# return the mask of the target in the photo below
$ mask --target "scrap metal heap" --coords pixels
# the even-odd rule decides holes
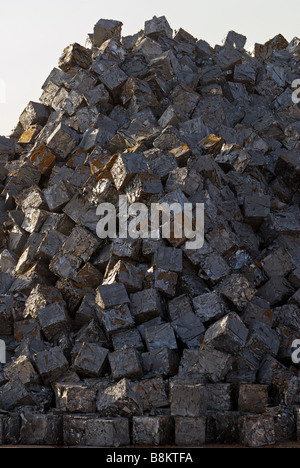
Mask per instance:
[[[293,341],[300,338],[300,216],[299,201],[300,107],[292,101],[292,82],[300,77],[300,39],[288,43],[280,34],[264,45],[256,44],[252,53],[245,50],[246,37],[231,31],[221,46],[212,47],[181,29],[174,34],[165,17],[151,19],[135,36],[121,37],[122,22],[100,19],[84,47],[76,43],[66,48],[44,84],[40,103],[29,102],[10,138],[0,137],[0,219],[0,337],[6,344],[7,363],[0,366],[0,444],[32,444],[104,446],[151,445],[198,445],[214,442],[239,442],[249,446],[270,445],[296,436],[300,405],[299,366],[292,361]],[[129,203],[139,201],[147,204],[178,201],[205,204],[205,242],[202,249],[187,250],[179,239],[98,239],[96,207],[105,201],[118,205],[119,195],[126,195]]]

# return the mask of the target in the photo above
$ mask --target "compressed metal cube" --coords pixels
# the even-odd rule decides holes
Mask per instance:
[[[73,230],[71,234],[63,245],[61,249],[53,258],[50,264],[50,270],[56,275],[62,278],[66,279],[73,276],[75,272],[79,269],[82,264],[88,261],[97,248],[99,244],[98,240],[86,230],[79,226],[76,226]]]
[[[241,320],[238,315],[234,313],[231,313],[219,321],[214,324],[210,326],[206,333],[204,338],[204,342],[211,344],[217,349],[226,353],[232,354],[236,354],[241,348],[245,346],[248,335],[248,330]]]
[[[26,412],[21,419],[20,438],[20,444],[24,445],[39,446],[41,445],[46,446],[60,446],[63,442],[63,423],[62,416],[58,414],[40,414],[33,412]]]
[[[130,445],[129,426],[129,420],[126,418],[102,418],[91,415],[64,415],[63,420],[63,437],[65,446],[75,446],[100,447],[117,447]]]
[[[256,292],[256,289],[252,287],[248,280],[244,276],[237,274],[233,274],[227,279],[223,281],[220,287],[220,291],[225,300],[228,300],[238,311],[242,311],[252,299]]]
[[[127,348],[109,354],[109,363],[111,368],[112,378],[115,380],[121,380],[122,378],[135,379],[139,379],[143,376],[143,372],[138,352],[133,348]]]
[[[246,326],[250,326],[258,322],[262,322],[272,327],[275,321],[275,313],[271,310],[269,302],[266,301],[258,296],[254,296],[252,300],[246,307],[241,315],[241,317]]]
[[[121,36],[121,32],[123,24],[122,22],[113,20],[101,19],[95,24],[94,28],[93,39],[93,43],[94,47],[99,47],[106,41],[113,38],[120,42]]]
[[[30,359],[26,356],[20,356],[19,358],[9,363],[4,367],[3,372],[4,377],[11,382],[19,380],[26,386],[26,385],[39,383],[39,378],[36,372],[31,363]]]
[[[63,412],[76,413],[94,413],[96,410],[96,388],[91,388],[81,383],[63,383],[57,382],[54,387],[55,392],[56,408]]]
[[[221,255],[217,253],[212,253],[214,254],[210,255],[201,262],[199,273],[199,276],[205,280],[210,282],[212,286],[216,284],[225,278],[229,275],[231,270],[226,261]]]
[[[243,412],[256,413],[265,413],[268,403],[268,387],[264,385],[259,385],[243,384],[241,383],[239,387],[239,392],[238,407],[239,411]]]
[[[293,261],[291,256],[287,250],[282,247],[280,248],[263,259],[262,264],[263,268],[265,272],[268,276],[270,278],[274,276],[287,276],[290,272],[294,270],[296,266]]]
[[[197,446],[205,444],[206,440],[206,419],[201,417],[197,418],[181,417],[175,417],[175,444],[179,446],[191,446],[189,445]]]
[[[207,393],[204,385],[200,384],[177,381],[176,380],[170,383],[170,390],[171,412],[172,416],[193,417],[199,417],[202,415],[204,415],[207,410]]]
[[[29,392],[21,381],[17,379],[16,381],[10,381],[4,385],[0,389],[0,394],[1,406],[3,410],[8,411],[12,410],[17,407],[24,406],[35,406],[36,402],[31,393]]]
[[[124,349],[129,347],[133,347],[139,351],[144,351],[144,344],[142,338],[138,329],[134,328],[129,330],[128,330],[114,334],[112,335],[112,339],[114,350],[119,350]]]
[[[39,232],[41,228],[49,214],[48,212],[37,208],[27,208],[24,213],[25,215],[24,220],[21,227],[28,233]]]
[[[157,39],[163,36],[165,36],[171,39],[172,39],[173,35],[173,31],[170,26],[165,16],[158,17],[154,16],[152,19],[145,22],[145,35],[150,37],[156,40]]]
[[[271,307],[277,306],[294,294],[294,290],[292,286],[284,277],[280,276],[275,276],[268,279],[270,280],[258,289],[257,296],[263,299],[269,303]]]
[[[166,294],[167,296],[174,297],[176,293],[176,288],[178,280],[178,276],[177,273],[170,271],[160,269],[156,269],[154,272],[154,288],[155,288],[159,291]]]
[[[163,348],[173,349],[174,350],[178,349],[178,347],[174,331],[171,324],[167,323],[159,326],[149,327],[145,328],[145,339],[147,348],[149,352]]]
[[[63,52],[60,58],[59,62],[59,66],[64,72],[68,72],[71,69],[77,66],[86,69],[90,67],[92,59],[92,54],[90,50],[83,47],[79,43],[74,43],[67,47]]]
[[[63,159],[66,159],[79,143],[79,135],[73,130],[64,124],[60,123],[49,137],[47,141],[47,147],[56,154]]]
[[[193,298],[193,303],[196,316],[204,323],[212,321],[218,320],[224,316],[226,311],[225,310],[225,305],[217,292],[213,291]]]
[[[167,348],[161,348],[142,354],[142,361],[144,372],[145,374],[156,375],[161,375],[167,377],[173,376],[177,374],[180,361],[180,359],[177,351]]]
[[[59,380],[59,378],[69,369],[69,364],[60,347],[55,347],[45,351],[39,352],[34,356],[34,361],[38,371],[45,385],[51,385],[55,381]]]
[[[99,391],[97,397],[97,411],[101,416],[108,417],[106,416],[115,417],[119,416],[126,417],[142,414],[142,403],[132,383],[125,378],[119,382],[106,388],[102,391]]]
[[[134,320],[130,312],[130,310],[127,304],[123,304],[121,305],[117,305],[109,309],[103,309],[99,307],[97,308],[96,313],[98,317],[100,322],[108,334],[113,334],[118,332],[127,330],[134,327]]]
[[[149,201],[149,199],[155,195],[158,196],[162,194],[163,190],[163,186],[160,178],[158,175],[148,174],[137,174],[134,178],[126,188],[126,192],[129,203],[141,202],[140,203]],[[153,197],[153,202],[155,200]]]
[[[14,337],[17,342],[20,342],[29,337],[36,338],[40,339],[41,328],[37,320],[35,319],[27,319],[20,321],[14,322]]]
[[[274,418],[270,416],[264,415],[251,415],[247,416],[243,416],[240,423],[241,425],[241,442],[245,445],[249,447],[260,447],[267,446],[275,444],[275,435]]]
[[[70,201],[72,197],[72,193],[67,183],[62,180],[56,184],[54,184],[44,190],[44,194],[50,211],[53,212],[61,211],[64,206]]]
[[[65,308],[63,304],[59,303],[53,303],[43,308],[42,308],[37,311],[37,315],[41,329],[47,340],[52,340],[65,331],[70,329],[70,324],[68,316]]]
[[[143,153],[126,153],[119,155],[111,171],[112,176],[117,189],[119,190],[129,183],[136,174],[148,173],[148,168],[146,160]]]
[[[171,321],[173,321],[180,318],[181,316],[185,316],[187,314],[193,313],[193,309],[191,300],[189,296],[184,294],[173,299],[168,302],[168,308]]]
[[[145,290],[131,294],[130,297],[131,305],[130,303],[131,312],[136,324],[138,325],[144,322],[146,322],[154,318],[159,317],[162,313],[162,305],[161,298],[159,292],[155,289],[145,289]]]
[[[134,390],[141,400],[142,406],[144,412],[150,410],[154,408],[159,408],[168,407],[169,403],[166,391],[166,387],[162,377],[155,377],[150,379],[139,381],[132,384]]]
[[[100,307],[104,309],[109,309],[115,306],[125,304],[129,304],[130,301],[125,287],[122,283],[116,283],[112,284],[103,285],[98,287],[96,293],[96,304]]]
[[[30,101],[20,116],[19,120],[24,130],[27,130],[30,126],[38,124],[42,126],[46,124],[49,117],[49,108],[40,103]]]
[[[146,269],[145,265],[138,266],[138,267],[130,263],[120,260],[108,274],[104,280],[104,284],[109,284],[117,282],[125,285],[127,291],[132,293],[143,289],[143,285]]]
[[[174,424],[173,419],[169,416],[160,416],[150,417],[144,416],[140,417],[135,415],[133,418],[133,444],[137,445],[156,446],[167,445],[173,442],[174,438]]]
[[[75,359],[74,364],[74,368],[78,373],[87,377],[98,377],[104,373],[106,369],[107,358],[109,351],[101,346],[95,343],[83,343],[83,344],[78,354]]]
[[[156,267],[163,270],[168,270],[176,272],[181,272],[183,267],[182,262],[182,249],[177,249],[170,247],[159,247],[156,253],[154,262]]]
[[[171,322],[171,325],[180,341],[189,348],[200,348],[200,343],[201,337],[205,332],[205,328],[202,323],[200,319],[192,312],[187,312]]]
[[[58,231],[52,229],[45,233],[44,237],[36,253],[37,257],[48,262],[50,262],[60,249],[68,237]]]
[[[249,224],[255,228],[259,227],[266,218],[270,213],[270,199],[267,197],[258,193],[251,195],[246,195],[244,201],[244,212],[245,222]]]

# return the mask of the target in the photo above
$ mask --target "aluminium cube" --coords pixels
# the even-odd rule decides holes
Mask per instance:
[[[268,403],[268,387],[265,385],[252,384],[240,383],[239,387],[238,408],[240,412],[259,413],[263,413],[266,411]]]
[[[206,443],[217,443],[230,444],[239,442],[239,425],[240,413],[236,411],[231,411],[229,412],[210,412],[208,415],[207,420]]]
[[[287,250],[281,247],[279,249],[271,253],[264,258],[262,262],[262,266],[265,272],[268,276],[270,278],[274,276],[286,276],[294,270],[296,266],[293,261],[291,256]]]
[[[147,348],[149,352],[157,350],[162,348],[166,348],[175,350],[179,348],[178,347],[174,331],[170,323],[166,323],[158,326],[148,327],[145,330],[145,340]]]
[[[50,262],[60,249],[68,237],[54,229],[51,229],[45,233],[42,241],[40,245],[37,250],[36,256],[40,258],[45,261]]]
[[[135,328],[128,330],[119,332],[112,335],[112,339],[114,350],[119,350],[124,349],[129,347],[133,347],[139,351],[144,351],[145,347],[140,333],[137,328]]]
[[[171,321],[178,320],[181,316],[185,316],[187,314],[193,313],[193,309],[191,300],[189,296],[185,294],[182,295],[177,297],[173,299],[168,302],[168,308],[169,314]]]
[[[154,288],[168,296],[173,297],[175,296],[178,279],[178,277],[177,273],[171,271],[159,269],[154,270]]]
[[[127,330],[134,327],[135,324],[129,308],[127,304],[123,304],[121,305],[117,305],[109,309],[103,309],[99,307],[96,309],[96,313],[101,324],[109,335],[112,334]]]
[[[202,417],[194,417],[196,418],[188,417],[175,417],[175,444],[181,447],[184,446],[200,446],[206,443],[206,418]]]
[[[107,19],[101,19],[94,25],[93,42],[93,46],[99,48],[100,48],[102,44],[106,41],[110,39],[115,39],[120,42],[121,38],[121,32],[123,23],[119,21]]]
[[[241,348],[245,346],[249,331],[240,318],[236,313],[230,313],[222,319],[217,322],[209,327],[205,334],[204,343],[208,344],[212,344],[215,348],[226,353],[235,354],[239,352]]]
[[[199,276],[206,281],[207,281],[213,286],[225,278],[229,275],[231,270],[226,261],[221,255],[215,252],[210,255],[206,257],[200,265]]]
[[[124,378],[133,379],[140,379],[143,375],[143,371],[139,354],[134,348],[125,348],[127,349],[120,350],[110,353],[108,357],[111,370],[112,380],[120,380]]]
[[[97,412],[104,417],[129,417],[137,415],[142,415],[143,411],[142,407],[142,403],[132,383],[125,378],[119,382],[108,387],[103,390],[98,392],[97,399]]]
[[[171,326],[174,328],[175,334],[183,344],[190,348],[198,348],[200,345],[201,335],[205,334],[205,328],[202,323],[200,319],[192,312],[183,313],[183,314],[171,322]]]
[[[124,260],[119,260],[116,264],[106,276],[104,280],[103,284],[111,284],[117,282],[123,284],[128,292],[132,293],[143,289],[143,285],[146,269],[147,268],[143,265],[136,266],[128,262],[122,261]]]
[[[43,333],[47,340],[51,341],[67,330],[69,330],[71,325],[68,317],[66,309],[62,303],[52,303],[44,308],[38,309],[37,314],[38,320]]]
[[[133,445],[160,446],[167,445],[172,443],[174,439],[174,422],[172,417],[168,416],[157,416],[153,417],[145,416],[133,416]]]
[[[30,161],[34,167],[35,167],[43,174],[47,176],[49,176],[55,163],[55,155],[53,155],[51,151],[45,146],[47,145],[40,145],[38,146],[33,148],[29,155],[30,159]]]
[[[31,392],[27,390],[24,384],[18,379],[11,381],[0,387],[0,394],[1,408],[5,411],[9,411],[13,410],[17,407],[26,406],[35,406],[37,402],[35,400]]]
[[[47,140],[47,146],[53,153],[57,155],[63,159],[66,159],[79,143],[79,137],[78,133],[61,122],[50,135]]]
[[[22,413],[20,433],[20,445],[42,446],[61,446],[63,442],[63,420],[61,415],[52,413],[42,414],[26,411],[26,413]]]
[[[122,283],[113,283],[115,284],[102,285],[97,288],[96,295],[96,304],[100,307],[104,309],[109,309],[115,306],[126,304],[129,304],[130,301],[125,287]]]
[[[53,212],[57,212],[61,211],[64,206],[70,201],[72,197],[72,193],[68,185],[65,181],[62,180],[57,183],[50,186],[44,190],[44,194],[50,211]]]
[[[260,447],[274,445],[275,443],[275,434],[274,417],[263,414],[261,415],[252,415],[242,416],[240,422],[241,428],[241,432],[240,437],[242,444],[251,447]]]
[[[60,250],[53,258],[50,264],[49,268],[55,275],[65,279],[73,276],[83,263],[88,262],[88,261],[99,245],[99,242],[95,236],[91,234],[85,229],[77,225],[73,230],[71,234],[65,242]]]
[[[119,155],[114,165],[111,170],[112,176],[117,189],[119,190],[123,188],[131,181],[136,174],[148,173],[148,168],[147,163],[145,157],[143,153],[134,152],[132,153],[124,153]]]
[[[160,295],[157,290],[152,288],[153,289],[145,289],[141,291],[131,294],[130,297],[131,305],[130,303],[131,311],[132,315],[135,320],[136,325],[146,322],[154,318],[161,316],[162,312],[162,303]]]
[[[129,426],[129,420],[126,418],[102,418],[92,415],[64,415],[63,420],[63,435],[64,445],[68,446],[109,447],[130,446]]]
[[[206,293],[200,296],[193,297],[193,304],[196,316],[204,323],[205,323],[221,319],[226,313],[225,306],[220,296],[216,291],[211,291],[213,292]]]
[[[95,413],[96,409],[96,389],[88,386],[81,383],[65,383],[57,382],[54,387],[55,394],[56,408],[62,412],[75,413]]]
[[[159,247],[155,255],[154,264],[158,269],[167,270],[175,272],[181,272],[183,267],[182,260],[182,250],[170,247]]]
[[[172,416],[193,417],[197,417],[204,416],[207,410],[208,401],[207,400],[207,393],[206,389],[204,385],[195,383],[187,382],[175,381],[170,382],[170,390],[171,412]]]
[[[143,369],[145,374],[154,375],[161,375],[167,377],[173,376],[177,374],[179,366],[180,360],[178,352],[174,350],[167,348],[161,348],[142,354],[142,361]]]
[[[223,281],[220,286],[220,291],[224,299],[226,300],[240,312],[244,309],[254,296],[256,292],[256,290],[244,276],[239,274],[233,274]]]
[[[270,200],[267,196],[258,194],[246,195],[244,201],[244,218],[246,223],[251,225],[255,229],[259,228],[261,224],[267,217],[270,213],[270,209],[271,205]]]
[[[59,60],[59,65],[60,69],[66,72],[77,66],[82,68],[87,69],[91,66],[92,60],[92,52],[88,49],[85,48],[77,43],[75,43],[65,48]]]
[[[58,380],[69,368],[69,364],[60,347],[55,347],[48,350],[42,351],[34,355],[34,362],[39,373],[43,381],[46,386],[50,386],[54,382]]]
[[[46,124],[49,117],[49,108],[40,103],[30,101],[20,116],[19,120],[25,131],[31,126],[37,124],[43,126]]]
[[[154,16],[152,19],[145,22],[145,35],[156,40],[159,38],[164,36],[171,39],[173,38],[173,31],[170,26],[165,16],[158,17]]]
[[[109,353],[108,349],[104,348],[96,343],[83,343],[83,344],[79,352],[74,361],[74,367],[75,371],[84,376],[89,377],[98,377],[104,373],[106,369],[107,362],[107,358]]]
[[[278,306],[294,294],[294,290],[292,286],[284,277],[280,276],[275,276],[268,279],[270,280],[258,289],[257,296],[270,303],[270,307]]]
[[[142,406],[144,412],[150,410],[154,408],[159,408],[168,407],[169,403],[165,384],[161,375],[153,378],[132,383],[134,390],[141,400]]]
[[[39,378],[29,358],[25,356],[21,356],[5,365],[3,370],[3,374],[6,379],[10,381],[15,381],[20,380],[25,386],[31,384],[35,384],[39,383]]]

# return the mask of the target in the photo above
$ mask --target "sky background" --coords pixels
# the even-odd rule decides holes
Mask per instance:
[[[134,34],[144,27],[144,22],[152,17],[165,15],[173,29],[177,30],[181,27],[199,39],[204,39],[213,46],[220,44],[228,31],[234,30],[247,36],[249,47],[256,42],[263,43],[281,32],[288,40],[300,35],[299,16],[300,11],[299,0],[252,0],[245,2],[238,0],[216,0],[212,1],[190,0],[113,0],[104,2],[97,0],[0,0],[0,135],[8,135],[15,126],[22,111],[30,100],[37,101],[42,93],[41,87],[53,67],[57,66],[59,57],[64,48],[75,41],[84,45],[88,33],[93,32],[93,26],[101,18],[115,19],[123,22],[123,35]]]

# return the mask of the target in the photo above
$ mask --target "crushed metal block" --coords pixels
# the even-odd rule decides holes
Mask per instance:
[[[174,437],[174,424],[173,419],[169,416],[160,416],[150,417],[144,416],[140,417],[135,415],[133,418],[133,441],[134,445],[151,446],[155,446],[168,445],[173,441]]]
[[[108,358],[111,369],[112,377],[115,380],[120,380],[124,378],[133,379],[139,379],[143,376],[143,372],[141,364],[140,357],[137,351],[133,348],[127,348],[109,354]]]

